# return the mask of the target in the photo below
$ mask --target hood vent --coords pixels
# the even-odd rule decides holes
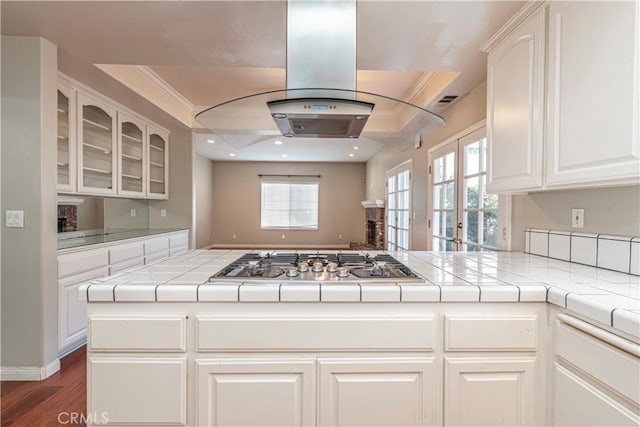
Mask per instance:
[[[333,138],[358,138],[364,127],[375,104],[353,100],[317,98],[302,98],[300,99],[287,99],[268,102],[267,105],[275,122],[284,137]]]

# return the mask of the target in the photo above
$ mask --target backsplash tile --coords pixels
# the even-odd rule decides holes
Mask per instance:
[[[568,261],[570,260],[571,241],[570,233],[564,232],[549,232],[549,250],[548,257],[561,260]]]
[[[596,266],[597,256],[597,235],[580,234],[580,235],[571,235],[571,255],[570,262],[578,263],[592,266]]]
[[[536,255],[544,256],[548,256],[548,244],[549,234],[548,230],[540,230],[532,229],[530,235],[529,241],[530,249],[530,253]]]
[[[600,235],[598,239],[597,267],[624,272],[629,272],[630,266],[630,262],[631,238],[627,237],[606,236]]]
[[[536,255],[609,270],[640,276],[640,237],[616,236],[611,235],[536,229],[526,228],[525,233],[525,245],[524,252],[529,254]]]

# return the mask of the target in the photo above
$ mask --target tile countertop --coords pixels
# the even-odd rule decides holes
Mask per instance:
[[[281,284],[277,281],[255,284],[221,282],[217,284],[206,283],[209,277],[246,252],[242,250],[194,250],[181,255],[163,259],[151,264],[126,270],[113,276],[93,281],[81,287],[80,296],[90,302],[196,302],[257,302],[455,302],[547,302],[620,330],[635,337],[640,337],[640,277],[603,269],[516,252],[395,252],[390,254],[426,279],[427,283],[349,284]],[[368,251],[372,256],[380,252]]]

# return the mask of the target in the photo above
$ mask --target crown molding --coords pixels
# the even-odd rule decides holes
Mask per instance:
[[[193,111],[195,107],[190,101],[168,83],[160,76],[148,66],[144,65],[133,65],[132,67],[154,84],[154,85],[168,96],[174,99],[177,103],[181,104],[186,108]]]
[[[404,96],[404,100],[409,103],[414,104],[414,102],[422,93],[433,79],[437,73],[428,71],[423,73],[416,82],[411,88]]]
[[[479,50],[486,53],[490,52],[495,46],[520,24],[532,13],[546,2],[542,0],[530,0],[494,34]]]

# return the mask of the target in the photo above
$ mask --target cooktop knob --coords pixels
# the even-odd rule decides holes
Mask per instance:
[[[337,273],[339,277],[348,277],[349,275],[349,268],[345,267],[341,267],[337,268]]]
[[[331,273],[335,273],[337,271],[338,265],[337,263],[333,262],[329,262],[327,265],[327,271]]]
[[[289,277],[295,277],[299,275],[299,273],[297,269],[295,268],[288,268],[286,272],[286,275]]]
[[[317,262],[314,262],[312,268],[313,272],[322,272],[324,268],[323,263],[319,261],[315,261]]]
[[[297,270],[300,272],[307,272],[309,269],[309,267],[307,263],[305,262],[300,262],[299,264],[298,262]]]

